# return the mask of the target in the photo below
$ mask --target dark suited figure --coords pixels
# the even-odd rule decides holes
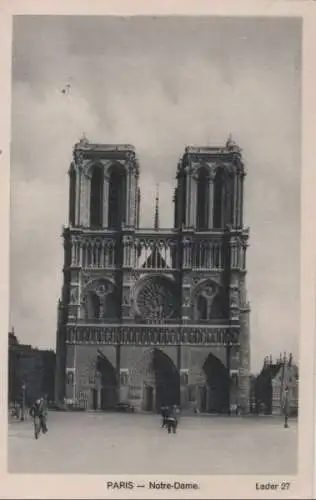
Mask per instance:
[[[167,418],[167,424],[168,434],[170,434],[172,430],[174,434],[176,431],[178,423],[176,412],[176,408],[174,407],[169,410]]]
[[[30,414],[33,419],[34,424],[35,436],[37,439],[37,435],[36,428],[37,420],[39,420],[40,426],[40,431],[41,429],[44,435],[48,430],[47,427],[47,410],[45,402],[43,398],[40,398],[36,400],[36,401],[32,406],[30,410]]]
[[[285,389],[283,403],[284,422],[284,428],[288,428],[288,422],[290,410],[289,398],[288,391],[288,386],[286,386]]]

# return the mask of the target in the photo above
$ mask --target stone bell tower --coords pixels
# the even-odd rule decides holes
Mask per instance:
[[[65,343],[65,324],[83,324],[108,322],[121,323],[129,313],[129,309],[124,298],[126,291],[129,287],[127,273],[132,257],[132,242],[139,223],[139,210],[140,196],[138,184],[139,168],[133,145],[126,145],[92,144],[85,137],[74,146],[73,157],[69,171],[69,225],[63,231],[64,247],[64,282],[59,315],[63,318],[59,322],[57,338],[57,346],[59,353],[60,372],[65,368],[66,375],[75,371],[75,347]],[[75,390],[72,386],[73,377],[69,377],[69,383],[65,380],[66,388],[66,397],[71,398]],[[58,386],[62,387],[63,383],[59,372]],[[119,356],[119,351],[113,353],[114,358]]]
[[[249,307],[247,302],[245,281],[246,271],[246,253],[248,233],[243,224],[243,197],[245,172],[240,148],[229,138],[223,148],[209,147],[187,147],[177,169],[177,184],[174,200],[175,206],[174,229],[181,232],[183,245],[182,273],[182,322],[187,323],[202,324],[206,322],[210,324],[224,323],[231,328],[236,328],[239,332],[239,347],[227,343],[225,356],[216,354],[225,364],[230,374],[230,402],[234,402],[247,412],[249,395]]]

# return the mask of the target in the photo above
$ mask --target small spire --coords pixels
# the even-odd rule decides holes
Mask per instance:
[[[231,133],[230,133],[226,142],[225,148],[229,150],[237,153],[241,153],[242,151],[240,147],[237,144],[233,138]]]
[[[226,147],[229,148],[230,148],[235,145],[235,142],[233,140],[232,135],[230,132],[226,142]]]
[[[89,142],[85,133],[84,131],[82,135],[82,136],[79,141],[80,144],[87,144]]]
[[[154,229],[157,231],[159,228],[159,186],[157,183],[156,188],[155,208],[154,225]]]

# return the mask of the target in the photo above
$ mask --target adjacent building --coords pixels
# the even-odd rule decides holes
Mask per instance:
[[[9,334],[8,379],[8,395],[9,403],[20,403],[23,399],[26,405],[32,404],[36,398],[46,395],[49,401],[54,401],[55,366],[56,358],[55,352],[51,350],[41,350],[33,348],[32,345],[20,344],[13,330]]]
[[[258,413],[282,415],[283,414],[285,399],[287,398],[290,415],[294,416],[298,414],[299,400],[299,373],[297,364],[293,362],[293,356],[285,354],[280,356],[274,361],[271,355],[266,357],[259,375],[250,377],[250,408],[251,412]]]
[[[62,292],[58,307],[56,382],[56,400],[93,409],[111,409],[119,402],[129,403],[139,410],[157,411],[161,405],[179,404],[184,408],[196,408],[204,412],[228,412],[232,404],[238,404],[244,412],[249,410],[249,308],[246,291],[246,254],[249,234],[243,223],[243,206],[245,173],[241,149],[230,139],[222,147],[186,147],[175,170],[174,223],[172,228],[161,228],[159,222],[159,201],[157,196],[152,228],[140,228],[141,195],[139,185],[140,168],[134,147],[129,145],[92,144],[84,137],[74,148],[69,173],[69,224],[63,231],[64,259]]]
[[[285,391],[287,388],[287,396],[289,404],[290,415],[298,415],[299,407],[299,372],[298,365],[294,362],[291,353],[288,357],[285,353],[280,359],[282,359],[282,363],[276,375],[272,381],[272,412],[275,414],[282,414],[285,397]]]

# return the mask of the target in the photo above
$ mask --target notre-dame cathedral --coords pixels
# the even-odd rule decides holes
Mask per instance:
[[[115,408],[118,403],[127,403],[139,411],[157,411],[161,406],[177,404],[183,409],[194,409],[202,412],[227,413],[238,405],[242,412],[248,412],[249,388],[249,307],[246,295],[246,253],[249,231],[243,227],[243,198],[245,174],[241,150],[230,137],[224,147],[187,147],[177,166],[173,228],[160,228],[158,198],[151,228],[140,228],[141,195],[139,185],[140,168],[134,147],[129,145],[92,144],[85,138],[74,146],[73,157],[69,172],[69,224],[63,231],[64,249],[63,288],[58,307],[56,386],[56,401],[102,411]]]

